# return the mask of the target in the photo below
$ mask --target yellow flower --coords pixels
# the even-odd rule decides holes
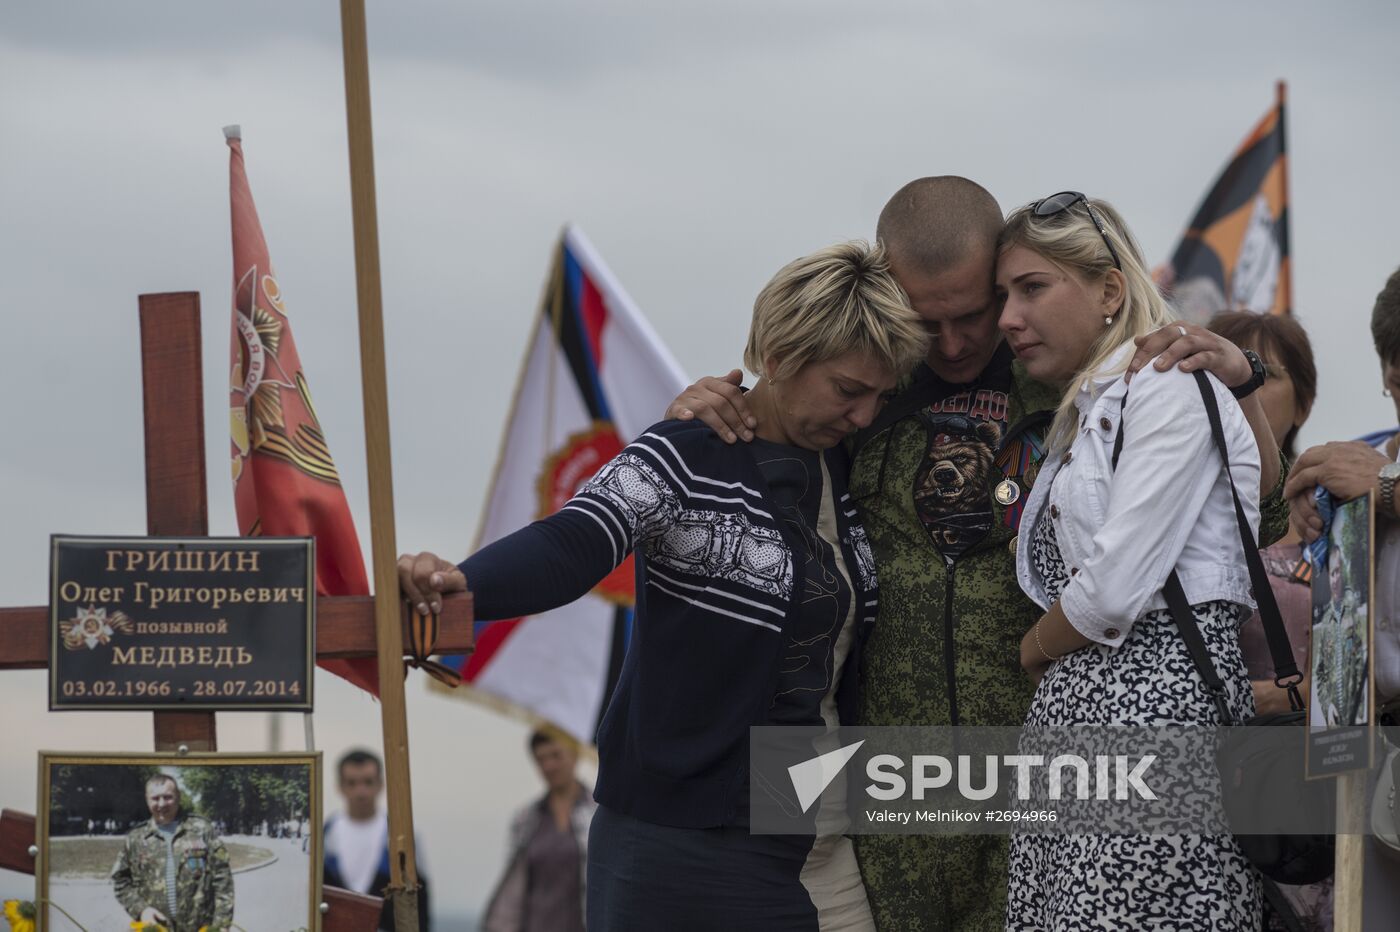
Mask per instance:
[[[164,926],[154,923],[144,923],[138,920],[131,923],[129,928],[134,932],[169,932]]]
[[[12,932],[34,932],[36,927],[35,923],[36,911],[33,902],[16,900],[7,900],[4,904],[4,917],[8,922]]]

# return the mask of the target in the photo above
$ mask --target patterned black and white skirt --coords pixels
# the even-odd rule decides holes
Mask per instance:
[[[1258,875],[1230,835],[1041,834],[1021,833],[1011,839],[1007,929],[1064,932],[1092,929],[1258,930],[1262,918]],[[1026,720],[1027,726],[1219,724],[1219,713],[1206,692],[1168,611],[1144,614],[1117,649],[1094,644],[1071,653],[1052,665],[1039,685]],[[1239,721],[1254,715],[1253,698],[1239,646],[1240,607],[1227,602],[1209,602],[1192,607],[1212,660],[1226,685],[1231,713]],[[1053,602],[1068,580],[1050,521],[1040,521],[1032,538],[1032,558]]]

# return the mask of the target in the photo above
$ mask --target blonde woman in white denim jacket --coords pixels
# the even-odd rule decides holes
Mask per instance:
[[[1150,279],[1140,251],[1114,208],[1069,191],[1013,212],[1003,233],[996,280],[1003,307],[1000,326],[1030,376],[1065,387],[1043,466],[1020,524],[1017,554],[1020,585],[1046,612],[1022,640],[1022,666],[1040,681],[1026,723],[1033,726],[1094,725],[1216,724],[1220,717],[1189,657],[1162,598],[1163,583],[1175,568],[1217,669],[1225,682],[1232,716],[1253,715],[1252,692],[1238,644],[1238,628],[1254,609],[1229,484],[1213,444],[1203,400],[1191,374],[1149,366],[1128,380],[1124,374],[1138,338],[1172,321],[1172,315]],[[1231,836],[1015,834],[1011,846],[1007,928],[1063,931],[1082,928],[1254,930],[1260,923],[1258,879]],[[1251,425],[1264,415],[1255,398],[1239,403],[1230,391],[1212,378],[1237,487],[1256,533],[1261,460]],[[1111,458],[1122,419],[1124,445],[1116,469]]]

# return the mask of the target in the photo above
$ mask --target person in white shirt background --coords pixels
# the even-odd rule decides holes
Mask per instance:
[[[326,818],[323,883],[360,893],[381,896],[390,879],[387,813],[379,809],[379,798],[384,789],[382,760],[374,752],[356,748],[344,754],[337,764],[338,787],[345,803],[345,811]],[[422,845],[415,845],[415,856],[421,888],[419,898],[419,932],[427,932],[431,928],[427,879],[425,875]],[[379,926],[381,930],[394,930],[391,906],[386,902]]]
[[[1028,726],[1219,724],[1222,717],[1200,678],[1161,594],[1172,571],[1177,572],[1211,660],[1226,686],[1225,706],[1236,722],[1253,716],[1255,703],[1239,644],[1239,627],[1253,605],[1228,475],[1214,449],[1206,408],[1193,375],[1149,365],[1130,379],[1125,374],[1137,338],[1173,321],[1173,316],[1151,280],[1139,248],[1118,213],[1106,203],[1067,191],[1011,213],[1002,234],[996,276],[997,295],[1004,303],[999,325],[1030,376],[1064,388],[1041,473],[1025,506],[1017,547],[1018,576],[1025,592],[1046,611],[1022,640],[1022,665],[1039,683],[1025,722]],[[1126,928],[1256,930],[1261,920],[1260,888],[1254,870],[1230,835],[1016,834],[1011,841],[1007,929]],[[1212,378],[1233,474],[1249,524],[1258,534],[1260,455],[1248,419],[1230,390]],[[1121,460],[1113,461],[1121,421]]]

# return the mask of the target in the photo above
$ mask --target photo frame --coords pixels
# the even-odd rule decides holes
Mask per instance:
[[[36,884],[41,928],[55,932],[126,932],[161,914],[176,921],[159,927],[260,932],[312,932],[320,928],[322,846],[321,753],[199,754],[150,754],[68,753],[41,751],[39,757]]]
[[[1377,718],[1375,699],[1374,614],[1375,514],[1372,496],[1366,495],[1334,507],[1328,530],[1324,564],[1314,567],[1312,579],[1312,620],[1309,659],[1310,685],[1305,773],[1309,779],[1368,769],[1372,762],[1374,729]]]

